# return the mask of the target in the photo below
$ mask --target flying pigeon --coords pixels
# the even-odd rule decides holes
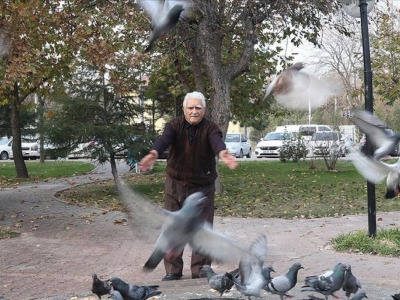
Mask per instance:
[[[168,215],[165,221],[157,241],[153,252],[143,268],[146,271],[153,271],[164,257],[172,257],[180,255],[187,243],[198,253],[220,262],[226,262],[239,261],[241,257],[247,251],[234,241],[223,235],[217,232],[212,230],[211,225],[201,217],[202,205],[205,200],[204,193],[198,192],[191,195],[186,198],[182,207],[179,211],[164,211]]]
[[[269,292],[279,295],[281,300],[283,300],[283,296],[286,296],[291,297],[285,293],[287,293],[290,290],[296,285],[297,281],[297,275],[299,270],[303,268],[300,263],[296,262],[290,268],[287,273],[273,278],[268,284],[267,287]]]
[[[400,293],[392,295],[393,300],[400,300]]]
[[[114,300],[124,300],[124,299],[119,291],[115,290],[112,290],[110,294],[110,298]]]
[[[329,85],[314,76],[301,71],[304,67],[304,63],[297,62],[286,69],[271,82],[268,86],[263,101],[267,100],[272,96],[276,99],[277,103],[292,109],[306,109],[319,107],[324,105],[328,101],[330,97],[334,96],[338,93],[337,88],[333,88],[332,84]]]
[[[240,261],[239,266],[240,281],[230,274],[228,272],[227,275],[233,282],[240,293],[245,296],[248,296],[248,300],[252,296],[256,297],[260,297],[260,293],[262,289],[266,284],[266,280],[262,274],[262,267],[267,255],[267,245],[266,238],[263,234],[251,244],[250,249],[250,253],[243,255]]]
[[[354,295],[350,300],[362,300],[364,298],[368,298],[365,291],[360,288]]]
[[[319,276],[307,276],[305,280],[305,284],[306,285],[302,286],[302,291],[313,291],[318,292],[324,295],[326,300],[328,300],[328,296],[332,294],[335,298],[334,292],[335,292],[342,288],[344,280],[344,274],[346,269],[346,265],[341,263],[334,266],[333,273],[329,273],[330,275],[326,277],[321,275]]]
[[[100,300],[101,298],[101,296],[105,295],[110,294],[111,288],[111,287],[107,281],[104,281],[100,280],[96,274],[93,274],[92,277],[93,280],[92,287],[91,291],[99,297]]]
[[[144,52],[150,51],[155,41],[161,36],[165,34],[178,24],[180,18],[188,12],[191,5],[191,1],[175,0],[167,0],[163,1],[159,0],[138,0],[138,4],[144,9],[151,19],[151,27],[152,31],[149,38],[149,43]]]
[[[374,159],[379,160],[383,157],[390,154],[394,152],[400,140],[400,132],[394,135],[390,134],[387,130],[387,125],[382,121],[370,112],[365,110],[356,110],[354,114],[350,119],[355,125],[361,129],[376,148],[374,152]]]
[[[275,271],[272,266],[273,265],[266,265],[266,266],[262,268],[262,274],[264,277],[266,281],[266,285],[262,288],[268,291],[268,284],[272,279],[271,272],[275,272]]]
[[[382,181],[386,178],[386,191],[385,198],[389,199],[393,198],[399,194],[400,190],[400,158],[395,164],[390,164],[370,158],[362,153],[355,150],[351,150],[348,156],[358,171],[364,178],[372,183],[376,184]]]
[[[126,283],[121,279],[117,277],[113,277],[109,280],[113,289],[121,294],[124,300],[143,300],[148,299],[154,296],[160,295],[162,292],[158,290],[159,286],[157,285],[143,286],[139,286],[131,284]]]
[[[228,274],[226,272],[217,274],[214,271],[209,265],[204,265],[203,268],[205,270],[209,286],[220,293],[220,297],[222,297],[223,293],[230,290],[233,286],[233,283],[226,274]],[[239,269],[236,269],[228,273],[230,274],[230,275],[236,278],[239,276]]]
[[[361,283],[358,278],[355,277],[352,272],[350,263],[349,265],[348,263],[347,266],[345,273],[345,277],[344,282],[342,288],[343,292],[344,290],[347,298],[348,300],[353,292],[354,295],[360,288],[361,290]]]

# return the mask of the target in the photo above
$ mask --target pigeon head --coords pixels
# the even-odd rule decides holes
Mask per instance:
[[[177,19],[181,16],[180,15],[184,9],[183,5],[179,4],[176,4],[178,5],[173,6],[169,13],[170,17],[173,19]]]
[[[98,274],[94,274],[92,275],[93,281],[99,281],[99,279],[97,275]]]
[[[111,286],[118,290],[121,288],[125,287],[128,284],[124,282],[124,281],[117,277],[113,277],[109,279],[108,282]]]
[[[188,196],[185,200],[183,205],[182,210],[190,212],[197,212],[202,209],[203,204],[207,198],[206,198],[202,192],[197,192]]]
[[[290,269],[294,270],[292,271],[297,271],[301,269],[304,269],[299,262],[297,262],[293,264]]]

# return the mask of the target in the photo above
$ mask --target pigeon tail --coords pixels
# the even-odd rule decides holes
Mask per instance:
[[[243,291],[245,288],[239,281],[238,279],[231,274],[230,273],[226,273],[226,275],[229,279],[230,280],[234,283],[236,287],[239,292]]]
[[[144,271],[153,271],[158,265],[161,262],[165,255],[165,253],[159,249],[155,249],[145,264],[143,268]]]

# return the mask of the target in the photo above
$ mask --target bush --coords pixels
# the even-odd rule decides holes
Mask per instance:
[[[302,139],[300,135],[297,135],[295,139],[293,139],[283,142],[283,144],[280,151],[280,162],[284,162],[292,160],[294,162],[298,162],[302,157],[304,160],[308,152],[308,150]]]

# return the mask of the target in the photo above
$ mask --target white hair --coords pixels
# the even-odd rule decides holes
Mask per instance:
[[[194,91],[195,92],[187,93],[184,99],[183,104],[182,106],[185,107],[188,99],[198,99],[202,101],[202,103],[203,107],[207,107],[206,106],[205,96],[200,92]]]

